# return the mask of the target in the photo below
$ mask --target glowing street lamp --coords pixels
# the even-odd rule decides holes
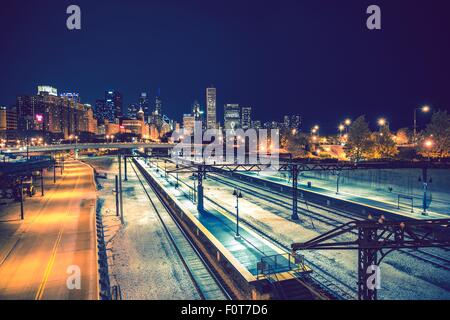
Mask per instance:
[[[379,119],[378,120],[378,125],[381,127],[385,126],[387,122],[385,118],[381,118]]]
[[[413,132],[413,138],[415,143],[417,141],[416,136],[417,138],[417,111],[419,110],[424,113],[426,113],[430,112],[431,108],[430,106],[426,105],[423,106],[418,108],[415,108],[414,111],[414,115]]]
[[[350,126],[352,122],[351,119],[347,118],[344,122],[346,126]]]
[[[425,140],[424,144],[427,149],[431,149],[432,148],[434,144],[433,140],[429,139],[428,139],[426,140]]]

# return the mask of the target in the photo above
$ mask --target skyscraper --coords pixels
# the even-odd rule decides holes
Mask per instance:
[[[224,128],[229,130],[230,129],[235,130],[233,129],[237,129],[241,127],[241,115],[240,108],[239,104],[226,104],[224,108]]]
[[[110,105],[107,104],[106,100],[101,99],[97,99],[95,103],[95,117],[102,123],[104,123],[104,120],[108,120],[110,122],[114,122],[114,114],[113,110]]]
[[[241,120],[241,125],[243,130],[249,129],[251,126],[251,107],[242,107],[241,111],[242,115]]]
[[[121,118],[123,115],[122,94],[116,91],[106,91],[105,94],[105,100],[106,104],[113,112],[113,119],[110,119],[110,121],[114,121],[115,118]]]
[[[200,105],[197,100],[195,101],[194,101],[192,109],[192,114],[194,117],[196,122],[197,121],[202,121],[203,119],[202,120],[203,115],[203,111],[201,111],[201,109]]]
[[[283,119],[283,128],[288,129],[290,128],[290,117],[287,115],[285,115]]]
[[[160,116],[162,117],[162,100],[160,94],[160,89],[158,89],[157,94],[155,100],[155,113]]]
[[[151,110],[148,98],[146,92],[142,92],[139,98],[139,102],[138,103],[139,107],[143,110],[144,114],[145,121],[148,122],[152,112],[151,111]]]
[[[206,95],[207,117],[206,121],[207,129],[215,129],[217,125],[216,122],[216,88],[212,87],[208,87],[210,88],[206,88]]]
[[[301,124],[301,116],[299,115],[292,115],[291,118],[290,124],[290,128],[293,129],[300,130]]]
[[[127,108],[127,117],[132,119],[136,119],[137,117],[138,111],[142,109],[143,108],[134,103],[131,103]]]

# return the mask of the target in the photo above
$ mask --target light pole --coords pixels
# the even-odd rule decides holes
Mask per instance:
[[[342,134],[345,129],[345,125],[341,124],[338,126],[338,128],[340,135],[340,139],[342,139]]]
[[[235,239],[240,239],[241,237],[239,233],[239,198],[241,198],[243,197],[241,191],[239,190],[241,189],[235,188],[233,192],[233,195],[236,196],[236,230]]]
[[[380,134],[381,134],[383,128],[386,127],[388,130],[389,128],[389,122],[384,118],[379,118],[377,122],[378,122]]]
[[[416,143],[417,141],[416,136],[417,138],[417,110],[421,110],[423,113],[427,113],[429,112],[431,108],[428,106],[427,105],[417,108],[414,109],[414,115],[413,132],[413,142]]]
[[[348,119],[345,119],[343,125],[344,125],[345,133],[348,134],[349,132],[349,128],[352,123],[352,120],[350,118],[346,118]]]

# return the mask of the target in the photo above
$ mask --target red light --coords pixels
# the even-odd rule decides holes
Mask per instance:
[[[41,114],[36,114],[35,117],[37,122],[41,123],[42,121],[43,123],[43,115]]]

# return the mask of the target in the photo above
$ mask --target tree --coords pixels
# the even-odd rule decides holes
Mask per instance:
[[[290,153],[291,153],[294,158],[299,157],[303,157],[307,155],[307,153],[306,148],[309,142],[308,137],[308,136],[302,133],[298,133],[294,135],[287,136],[286,143],[286,150]]]
[[[382,126],[379,132],[375,133],[373,153],[375,158],[391,158],[395,157],[398,153],[398,151],[394,137],[387,126]]]
[[[368,124],[365,120],[365,116],[360,116],[352,123],[349,129],[347,144],[347,155],[351,160],[355,161],[359,161],[366,155],[370,154],[373,144],[371,140],[371,133]]]
[[[446,157],[450,156],[450,115],[445,111],[439,111],[432,114],[431,122],[427,125],[426,132],[426,137],[424,140],[426,144],[426,139],[431,139],[432,143],[429,143],[428,148],[435,154],[439,157]]]
[[[398,130],[396,136],[396,140],[395,140],[398,145],[404,145],[408,144],[411,140],[411,133],[409,129],[407,128],[402,128]]]

